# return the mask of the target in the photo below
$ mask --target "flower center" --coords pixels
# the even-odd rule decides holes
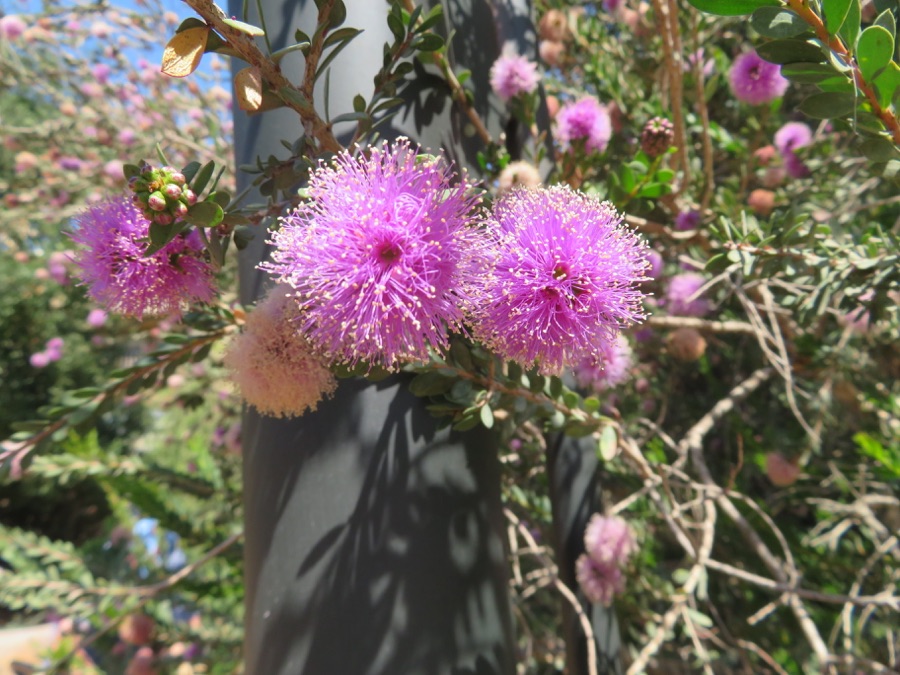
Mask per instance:
[[[376,255],[378,260],[387,266],[389,266],[401,257],[402,251],[400,247],[393,242],[384,242],[378,247]]]

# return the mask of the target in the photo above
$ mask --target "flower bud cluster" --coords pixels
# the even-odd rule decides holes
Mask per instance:
[[[646,155],[651,158],[655,158],[664,154],[671,147],[674,137],[674,129],[673,125],[669,120],[659,117],[654,117],[646,123],[642,131],[641,138],[641,148]]]
[[[197,203],[197,196],[190,188],[184,174],[171,166],[156,168],[145,162],[141,162],[139,174],[131,177],[128,185],[134,193],[133,202],[148,220],[159,225],[171,225],[184,219],[190,207]]]

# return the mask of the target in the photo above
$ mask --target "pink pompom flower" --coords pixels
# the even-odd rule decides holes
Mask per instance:
[[[539,82],[539,75],[537,71],[537,64],[522,56],[502,56],[495,61],[490,71],[490,83],[493,90],[502,100],[506,101],[520,95],[534,92]]]
[[[454,183],[455,174],[442,157],[419,156],[406,138],[390,145],[386,143],[355,157],[349,150],[339,154],[331,165],[322,164],[311,174],[308,191],[310,199],[282,220],[282,228],[273,235],[273,260],[260,267],[273,273],[279,281],[292,287],[302,314],[297,324],[318,350],[334,361],[355,364],[362,361],[393,369],[404,362],[428,360],[430,350],[448,348],[447,330],[461,327],[469,276],[485,239],[482,231],[468,224],[478,200],[465,177]]]
[[[753,105],[762,105],[782,96],[788,87],[789,81],[781,75],[780,66],[763,60],[754,50],[742,54],[736,58],[729,73],[729,78],[733,94],[738,100]]]
[[[27,26],[20,16],[14,14],[11,14],[0,17],[0,35],[8,41],[12,41],[16,40],[24,34],[27,29]]]
[[[203,246],[196,234],[179,235],[157,252],[144,256],[150,223],[125,194],[117,198],[95,204],[76,218],[77,226],[70,236],[83,248],[75,255],[81,281],[88,286],[88,295],[109,310],[139,318],[148,315],[178,314],[194,301],[209,302],[215,297],[213,269],[203,256]]]
[[[711,309],[711,303],[699,293],[701,289],[707,281],[705,277],[699,274],[691,272],[687,272],[672,277],[667,288],[665,298],[665,306],[671,316],[690,316],[699,317],[708,313]]]
[[[572,150],[577,143],[583,143],[586,152],[602,152],[610,141],[612,134],[612,124],[609,112],[596,98],[586,97],[574,102],[567,103],[558,111],[556,118],[556,137],[565,151]]]
[[[585,552],[576,562],[576,578],[586,597],[592,602],[602,604],[606,606],[610,605],[615,594],[624,590],[624,575],[622,570],[627,565],[630,558],[637,550],[637,545],[630,527],[623,519],[616,516],[606,517],[596,513],[589,522],[584,535]]]
[[[613,342],[601,343],[602,356],[598,358],[586,358],[574,367],[574,375],[579,386],[588,389],[598,392],[617,386],[627,380],[633,364],[633,353],[627,339],[620,334]]]
[[[262,414],[275,417],[301,416],[307,409],[314,410],[322,398],[331,395],[336,387],[336,380],[321,358],[297,328],[299,310],[285,288],[275,288],[247,317],[244,331],[231,341],[224,357],[224,362],[243,399]]]
[[[563,185],[544,189],[515,189],[496,200],[486,224],[496,235],[476,292],[479,300],[472,306],[472,334],[501,356],[529,367],[535,365],[543,374],[558,374],[564,367],[588,358],[602,359],[607,344],[615,339],[620,329],[643,318],[641,283],[648,265],[646,245],[638,235],[623,226],[621,218],[609,203],[602,203]]]

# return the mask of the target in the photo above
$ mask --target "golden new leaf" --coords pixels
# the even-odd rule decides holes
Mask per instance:
[[[161,72],[172,77],[184,77],[192,73],[198,66],[205,50],[210,32],[210,28],[206,26],[187,29],[175,34],[165,47],[162,61]]]
[[[235,94],[240,109],[249,112],[255,112],[259,110],[262,104],[263,97],[262,92],[262,81],[259,69],[254,67],[247,67],[238,72],[234,77]]]

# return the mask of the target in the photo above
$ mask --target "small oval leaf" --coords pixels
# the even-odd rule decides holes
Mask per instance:
[[[172,77],[184,77],[192,73],[198,66],[206,47],[210,31],[206,25],[202,27],[190,28],[174,35],[167,44],[164,50],[161,68],[161,72]]]
[[[818,45],[802,39],[778,39],[761,45],[757,48],[757,52],[760,57],[768,62],[782,65],[801,62],[809,62],[813,63],[825,61],[826,56]]]
[[[866,79],[870,80],[891,61],[894,48],[894,38],[883,26],[872,25],[865,29],[859,37],[857,45],[857,58],[860,70]]]
[[[779,7],[782,3],[778,0],[688,0],[688,3],[697,9],[704,12],[722,16],[737,16],[750,14],[761,7]]]
[[[262,104],[263,96],[263,86],[261,74],[258,68],[254,67],[247,67],[235,74],[234,79],[235,94],[238,105],[240,109],[248,112],[255,112],[259,110]]]
[[[799,104],[800,111],[809,116],[818,119],[830,119],[842,117],[853,113],[857,103],[855,94],[824,92],[811,95]]]
[[[234,19],[227,18],[222,20],[222,22],[234,29],[251,36],[256,37],[262,36],[266,33],[262,29],[256,26]]]
[[[795,13],[791,11],[777,7],[761,7],[754,12],[750,19],[751,27],[762,36],[774,39],[795,37],[811,31],[810,26]]]

